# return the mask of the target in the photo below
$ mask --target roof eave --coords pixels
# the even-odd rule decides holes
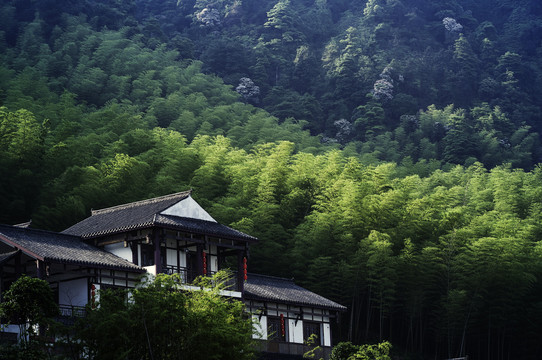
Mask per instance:
[[[214,237],[228,240],[241,241],[252,243],[259,242],[258,238],[252,236],[247,234],[244,236],[233,236],[223,235],[211,234],[201,231],[183,226],[177,226],[167,223],[163,223],[159,221],[154,221],[153,225],[168,229],[175,230],[186,230],[196,234],[202,235],[206,235]],[[232,230],[239,231],[234,229],[227,227]],[[225,227],[227,226],[220,224]]]
[[[151,222],[146,222],[148,223],[138,224],[130,227],[118,228],[110,230],[90,233],[88,234],[83,234],[79,236],[85,240],[90,240],[106,236],[121,234],[127,232],[141,230],[154,227],[155,225]]]
[[[44,257],[29,250],[23,247],[19,244],[18,243],[13,241],[7,237],[2,234],[0,234],[0,240],[8,245],[13,247],[21,251],[34,259],[43,261]]]
[[[108,231],[97,232],[86,234],[81,235],[81,239],[89,240],[96,239],[104,236],[108,236],[121,234],[127,232],[153,228],[154,227],[159,227],[164,229],[175,230],[183,230],[188,231],[195,234],[202,235],[206,235],[218,238],[229,240],[237,241],[241,241],[253,244],[259,242],[258,238],[250,236],[246,237],[238,236],[225,236],[214,234],[210,234],[205,232],[192,229],[182,226],[177,226],[169,224],[165,224],[158,222],[147,222],[149,223],[140,224],[131,227],[119,228]]]
[[[303,302],[288,300],[284,300],[274,299],[256,295],[249,294],[245,292],[244,299],[251,300],[266,301],[286,304],[291,305],[310,307],[321,309],[344,312],[348,309],[340,304],[339,303],[337,307],[333,306],[327,306],[320,304],[315,304]]]
[[[146,271],[145,269],[138,267],[127,267],[110,265],[94,263],[89,262],[72,260],[55,258],[48,257],[43,260],[49,263],[55,263],[64,265],[65,264],[73,265],[84,266],[101,269],[105,269],[123,271],[141,273],[145,273]]]

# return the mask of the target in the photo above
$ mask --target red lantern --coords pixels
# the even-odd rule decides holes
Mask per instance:
[[[247,273],[247,259],[245,256],[243,259],[244,278],[244,279],[246,282],[248,278]]]
[[[284,339],[285,335],[285,324],[284,315],[282,314],[280,314],[280,321],[281,331],[281,335]]]
[[[91,284],[91,308],[94,309],[95,309],[95,297],[96,293],[95,292],[96,288],[94,284]]]
[[[206,252],[203,252],[203,275],[207,275],[207,257]]]

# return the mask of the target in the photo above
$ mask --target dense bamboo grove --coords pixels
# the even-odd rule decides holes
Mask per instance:
[[[542,315],[542,171],[539,166],[540,96],[540,43],[539,3],[532,1],[402,1],[197,1],[78,2],[1,1],[0,33],[0,222],[12,224],[32,219],[34,227],[61,230],[88,215],[91,208],[99,208],[193,188],[195,198],[219,221],[258,237],[261,243],[251,250],[250,270],[282,276],[295,276],[297,282],[349,307],[335,332],[337,339],[357,343],[391,341],[395,354],[427,359],[438,359],[468,354],[473,359],[534,359],[539,358]]]

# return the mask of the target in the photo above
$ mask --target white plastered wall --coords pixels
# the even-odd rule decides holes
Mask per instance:
[[[331,346],[331,332],[330,325],[329,323],[325,323],[323,324],[322,325],[322,331],[323,345],[326,346]]]
[[[289,342],[296,343],[303,343],[303,322],[302,320],[298,320],[297,325],[297,327],[295,323],[295,319],[289,319],[288,321],[289,335]]]
[[[166,262],[167,260],[167,265],[172,266],[177,266],[177,251],[173,249],[167,249],[166,252],[167,257]]]
[[[154,276],[158,275],[157,274],[156,267],[156,265],[153,265],[149,266],[143,267],[147,272],[148,273]]]
[[[68,281],[60,282],[58,287],[59,293],[59,305],[81,306],[85,306],[88,301],[88,297],[87,278]]]
[[[252,320],[256,331],[257,332],[253,334],[253,338],[256,339],[262,340],[266,340],[268,336],[267,331],[267,316],[262,316],[259,320],[259,316],[255,314],[252,315]]]
[[[198,203],[189,196],[174,205],[163,211],[161,214],[166,215],[170,215],[182,217],[191,218],[216,222]]]
[[[208,261],[210,264],[210,270],[213,274],[214,273],[218,271],[218,259],[216,255],[209,255],[208,257]],[[213,244],[211,244],[209,248],[209,252],[212,254],[217,254],[217,246]]]
[[[104,248],[107,251],[128,261],[133,262],[132,255],[132,251],[130,247],[124,247],[124,242],[120,242],[113,244],[105,245]]]

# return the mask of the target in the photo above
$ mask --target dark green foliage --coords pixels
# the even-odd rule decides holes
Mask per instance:
[[[236,300],[228,300],[221,295],[221,291],[226,289],[228,274],[220,273],[207,280],[202,279],[196,285],[202,288],[197,290],[182,289],[180,280],[175,276],[159,275],[154,279],[148,279],[129,293],[122,290],[104,290],[99,292],[99,300],[97,309],[88,309],[88,316],[74,327],[75,335],[70,346],[84,348],[89,359],[177,359],[202,360],[211,358],[220,359],[252,359],[252,347],[251,343],[252,327],[251,319],[245,316],[243,304]]]
[[[330,360],[354,360],[358,359],[365,360],[390,360],[390,350],[392,346],[388,341],[373,345],[367,345],[356,346],[349,342],[342,342],[334,347],[330,356]]]
[[[538,139],[540,107],[536,102],[542,91],[535,80],[541,71],[535,58],[538,45],[532,42],[541,26],[533,15],[537,6],[530,0],[513,7],[510,2],[481,4],[453,2],[431,4],[411,0],[344,3],[340,1],[243,1],[198,2],[169,0],[150,4],[139,1],[125,5],[94,2],[85,5],[66,1],[63,16],[45,9],[43,4],[31,3],[41,16],[35,19],[22,15],[30,12],[17,2],[7,2],[5,12],[16,12],[15,21],[5,23],[5,32],[18,27],[20,34],[3,59],[9,67],[28,72],[29,65],[35,74],[31,86],[18,86],[26,80],[11,84],[6,104],[13,111],[23,108],[36,113],[41,112],[28,97],[48,92],[45,83],[56,92],[66,88],[88,104],[100,106],[110,102],[129,102],[143,112],[147,126],[174,127],[190,140],[197,134],[218,135],[237,125],[200,116],[203,107],[230,104],[239,98],[233,92],[221,91],[220,95],[204,87],[220,88],[221,84],[193,72],[200,69],[219,76],[235,87],[241,77],[250,77],[261,90],[260,105],[281,120],[291,118],[307,121],[306,127],[313,135],[336,136],[335,121],[343,119],[358,123],[357,134],[347,140],[363,140],[365,146],[353,145],[369,159],[400,161],[407,157],[456,163],[471,159],[496,164],[507,162],[530,168],[540,160],[540,153],[522,149],[518,154],[496,148],[495,141],[506,143],[507,139],[489,137],[482,150],[469,145],[479,139],[464,139],[462,130],[446,145],[417,135],[398,138],[402,131],[401,116],[415,114],[433,104],[440,109],[452,104],[468,113],[485,101],[492,107],[498,106],[517,128],[524,125]],[[361,117],[359,109],[374,107],[371,92],[385,68],[393,69],[389,80],[393,86],[392,99],[381,103],[382,110],[374,121],[371,110]],[[214,12],[213,26],[207,26],[199,14],[205,10]],[[451,18],[459,28],[446,28],[443,18]],[[459,144],[464,154],[459,154],[451,143]],[[195,57],[204,63],[187,66]],[[390,147],[391,140],[393,151],[383,152],[379,149]],[[73,17],[83,9],[87,16]],[[39,75],[46,81],[35,85]]]
[[[36,335],[34,325],[39,325],[46,326],[54,316],[58,315],[58,307],[54,300],[53,293],[46,281],[30,277],[23,275],[17,279],[3,295],[3,300],[0,306],[0,311],[2,316],[12,320],[16,324],[20,324],[24,332],[20,335]],[[23,326],[29,323],[29,327]]]
[[[330,360],[347,360],[355,353],[358,348],[358,346],[354,345],[350,342],[341,342],[334,346],[332,352],[330,356]]]
[[[19,329],[20,343],[12,345],[4,345],[0,346],[0,357],[3,359],[15,360],[24,359],[35,360],[47,358],[49,357],[46,341],[47,337],[40,337],[40,335],[52,335],[46,332],[49,328],[54,323],[53,318],[59,314],[58,306],[55,301],[53,293],[47,281],[34,278],[23,275],[14,282],[7,291],[2,294],[2,303],[0,303],[0,316],[7,321],[8,324],[18,325]]]

